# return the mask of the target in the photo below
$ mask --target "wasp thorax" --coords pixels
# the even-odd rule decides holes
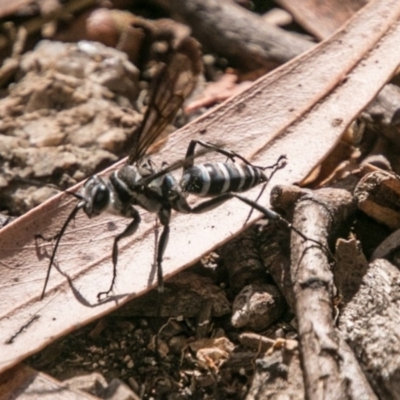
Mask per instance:
[[[144,177],[149,176],[155,173],[155,169],[153,164],[150,159],[147,159],[139,163],[138,164],[138,172],[140,173],[141,177]]]
[[[83,193],[84,204],[83,209],[88,217],[97,216],[108,206],[110,198],[110,191],[105,181],[101,177],[94,175],[85,183]]]

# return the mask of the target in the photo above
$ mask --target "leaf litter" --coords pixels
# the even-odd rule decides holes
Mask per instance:
[[[283,154],[287,154],[289,165],[277,174],[261,201],[266,204],[272,184],[300,182],[327,154],[336,145],[344,130],[371,100],[392,74],[399,63],[398,54],[393,50],[398,39],[396,15],[392,10],[392,21],[376,12],[376,3],[344,30],[331,39],[258,81],[249,89],[172,135],[158,159],[179,159],[184,153],[188,138],[203,137],[202,131],[209,142],[219,140],[222,131],[230,131],[226,146],[249,157],[257,164],[266,165]],[[114,220],[111,232],[106,217],[92,223],[78,215],[73,230],[73,240],[66,238],[58,261],[61,270],[69,274],[73,281],[66,282],[62,276],[52,276],[52,290],[43,303],[37,302],[48,258],[39,261],[42,249],[35,244],[33,238],[37,232],[56,232],[60,223],[69,211],[72,201],[61,193],[1,231],[0,242],[3,256],[2,263],[7,269],[2,288],[2,344],[35,316],[41,316],[29,326],[24,334],[8,346],[2,345],[3,369],[8,368],[76,327],[94,320],[127,302],[136,295],[148,290],[154,246],[152,234],[153,222],[145,220],[139,233],[125,244],[118,271],[117,294],[116,299],[105,304],[97,304],[95,297],[100,288],[106,286],[110,274],[109,245],[113,232],[120,222]],[[171,247],[166,255],[166,272],[170,275],[197,261],[202,256],[242,231],[248,209],[231,201],[214,212],[197,217],[178,216],[174,217]],[[367,22],[375,24],[374,34],[360,40],[357,32],[365,30]],[[97,233],[96,240],[91,240],[94,229]],[[343,51],[343,44],[348,44],[348,52]],[[385,32],[390,23],[392,30]],[[386,59],[385,66],[378,62]],[[267,111],[260,116],[260,109]],[[304,143],[308,144],[304,155]],[[248,225],[255,220],[255,215]]]

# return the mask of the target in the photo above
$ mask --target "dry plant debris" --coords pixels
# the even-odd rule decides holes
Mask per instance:
[[[0,151],[2,155],[1,173],[2,177],[1,205],[15,215],[25,212],[44,201],[49,196],[48,192],[57,193],[54,189],[42,187],[40,191],[21,181],[26,179],[50,181],[61,188],[65,188],[109,164],[116,161],[124,146],[132,136],[142,117],[129,106],[137,91],[138,71],[128,60],[127,56],[113,49],[98,43],[82,41],[76,44],[64,44],[59,42],[43,41],[34,50],[21,57],[18,83],[10,88],[9,95],[0,101]]]
[[[0,5],[0,14],[5,20],[0,36],[2,66],[0,70],[0,211],[6,212],[0,232],[0,355],[0,398],[22,398],[44,392],[64,398],[237,398],[350,399],[399,398],[399,307],[398,216],[400,167],[397,111],[400,95],[396,78],[387,84],[399,67],[400,7],[397,1],[327,1],[278,2],[304,30],[303,35],[274,25],[274,18],[257,14],[230,0],[153,1],[144,15],[164,18],[152,20],[132,13],[135,5],[116,0],[99,5],[92,1],[23,1]],[[197,97],[185,107],[190,119],[234,93],[234,97],[167,137],[165,145],[151,157],[157,164],[181,159],[191,138],[221,143],[260,165],[271,165],[284,153],[289,163],[276,173],[259,200],[259,189],[245,194],[264,206],[270,204],[310,240],[290,231],[286,224],[256,222],[261,214],[254,212],[248,221],[249,208],[233,200],[203,215],[174,215],[170,240],[164,263],[168,280],[160,309],[157,294],[150,290],[154,283],[154,218],[143,212],[140,230],[122,245],[114,296],[100,304],[95,295],[109,284],[111,239],[124,228],[126,220],[107,216],[92,221],[79,214],[61,243],[57,273],[52,274],[45,300],[38,301],[52,244],[34,241],[35,234],[56,234],[75,201],[62,192],[41,204],[59,188],[65,189],[127,155],[146,103],[146,89],[167,41],[175,44],[190,34],[197,38],[208,54],[203,57],[205,80],[197,89]],[[12,223],[9,217],[39,205]],[[225,161],[212,154],[205,155],[211,161]],[[291,22],[286,13],[276,24]],[[270,72],[253,84],[246,81]],[[28,366],[19,363],[31,355]],[[308,188],[292,185],[300,182]]]

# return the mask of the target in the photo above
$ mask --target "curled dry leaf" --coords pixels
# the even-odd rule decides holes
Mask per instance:
[[[397,175],[383,170],[378,170],[368,174],[361,179],[354,191],[354,195],[358,203],[358,208],[375,220],[387,226],[392,229],[398,229],[400,226],[400,215],[398,207],[400,196],[400,182]]]
[[[228,340],[225,336],[220,338],[201,339],[189,344],[190,349],[196,352],[196,358],[203,366],[211,369],[216,370],[228,359],[230,354],[234,351],[234,347],[233,343]]]
[[[241,153],[257,165],[272,165],[283,153],[287,156],[288,166],[276,173],[270,186],[296,182],[304,178],[326,155],[339,140],[344,130],[372,99],[393,73],[400,62],[400,22],[400,5],[397,0],[385,1],[374,1],[369,4],[335,36],[256,82],[252,87],[172,135],[163,152],[153,159],[158,163],[162,160],[172,161],[182,158],[191,139],[202,139],[213,142],[224,140],[226,147]],[[154,255],[154,217],[142,212],[142,222],[137,234],[121,242],[115,291],[115,296],[102,303],[97,302],[97,293],[108,288],[112,272],[110,256],[113,237],[126,226],[127,221],[106,215],[90,221],[80,213],[61,242],[57,259],[59,272],[51,275],[47,292],[43,301],[39,301],[52,245],[35,242],[34,235],[40,233],[47,236],[57,233],[75,202],[69,195],[60,194],[25,215],[2,230],[0,234],[1,269],[0,344],[0,369],[5,370],[59,337],[107,313],[146,291],[155,283],[152,267]],[[259,217],[255,213],[248,223],[244,225],[249,209],[245,205],[233,200],[214,210],[201,215],[175,215],[172,220],[170,242],[164,257],[164,272],[168,277],[193,263],[240,232]],[[254,199],[261,189],[257,188],[246,195]],[[259,200],[268,205],[269,190]]]

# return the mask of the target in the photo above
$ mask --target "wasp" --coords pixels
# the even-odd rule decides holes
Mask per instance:
[[[162,261],[169,237],[171,214],[173,210],[182,213],[202,213],[214,208],[231,198],[238,192],[244,192],[269,180],[264,170],[271,167],[262,167],[254,166],[241,155],[204,141],[192,140],[189,145],[184,159],[159,171],[146,155],[150,147],[159,139],[166,127],[175,117],[187,96],[193,91],[201,70],[201,64],[197,42],[191,38],[185,38],[173,51],[169,51],[164,65],[154,82],[149,103],[142,122],[134,138],[131,152],[125,165],[107,177],[93,175],[86,181],[81,192],[72,194],[78,198],[78,202],[64,223],[56,239],[51,257],[41,298],[44,297],[47,285],[60,241],[70,222],[81,209],[90,219],[106,212],[119,215],[130,220],[126,228],[114,238],[112,253],[113,277],[109,289],[99,293],[98,298],[109,295],[112,291],[116,280],[118,259],[118,244],[120,240],[135,233],[140,225],[141,220],[138,207],[156,215],[162,227],[156,251],[157,275],[159,292],[163,291]],[[232,161],[239,159],[243,164],[228,162],[205,163],[196,165],[194,161],[198,155],[210,151],[215,151],[225,156]],[[187,200],[188,194],[209,198],[191,208]],[[179,167],[183,168],[182,178],[178,182],[171,172]],[[202,153],[195,151],[198,145],[204,149]]]

